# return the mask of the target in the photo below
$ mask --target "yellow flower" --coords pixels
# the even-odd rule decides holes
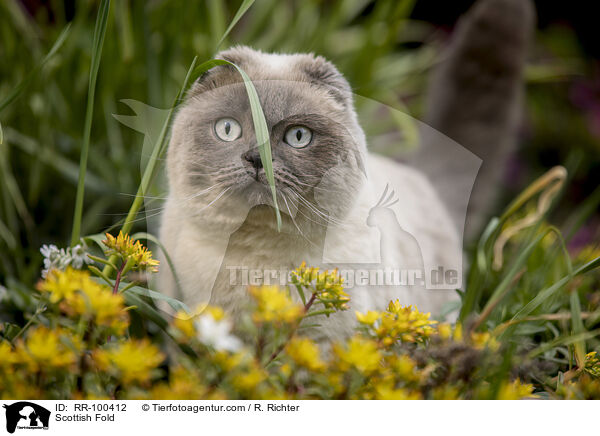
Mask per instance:
[[[45,280],[39,282],[37,287],[40,292],[48,292],[50,295],[49,299],[51,303],[56,303],[62,300],[62,299],[71,297],[74,293],[95,282],[91,281],[89,274],[87,271],[76,270],[68,266],[64,272],[56,269],[50,271]]]
[[[384,345],[389,345],[397,340],[408,342],[422,342],[436,332],[433,326],[438,322],[430,319],[430,314],[420,312],[411,306],[402,306],[397,300],[390,302],[386,312],[382,313],[380,321],[375,327],[375,333],[380,340],[383,340]]]
[[[121,331],[127,328],[129,318],[124,306],[125,302],[124,297],[120,294],[113,294],[111,289],[105,286],[100,285],[90,280],[89,285],[81,289],[81,291],[66,299],[65,304],[68,313],[70,307],[74,313],[81,315],[89,315],[93,317],[97,325],[111,327]]]
[[[446,340],[450,338],[452,334],[452,327],[450,324],[446,323],[441,323],[443,324],[439,324],[437,329],[438,335],[442,340]]]
[[[182,310],[176,313],[172,323],[173,327],[183,335],[183,339],[188,340],[195,338],[198,334],[196,324],[195,324],[199,317],[203,315],[210,315],[215,322],[225,320],[225,314],[222,308],[205,304],[199,304],[193,312],[194,313],[188,313]]]
[[[596,378],[600,378],[600,361],[597,356],[597,352],[594,351],[586,354],[584,367],[584,371]]]
[[[261,383],[267,378],[267,373],[263,369],[253,365],[250,369],[247,370],[242,373],[235,375],[232,379],[232,383],[234,387],[242,391],[251,391],[255,389]]]
[[[375,388],[376,396],[375,394],[375,399],[384,400],[417,400],[421,399],[420,393],[416,392],[412,392],[408,390],[400,388],[396,388],[390,383],[378,383]]]
[[[348,343],[346,348],[338,344],[334,345],[334,351],[340,361],[340,369],[345,370],[350,367],[354,367],[361,372],[366,374],[371,373],[379,369],[382,356],[377,348],[377,344],[373,341],[359,336],[354,336]]]
[[[515,379],[512,383],[506,382],[503,383],[498,394],[498,399],[503,400],[517,400],[529,397],[536,397],[532,394],[533,390],[533,385],[529,384],[522,384],[519,379]]]
[[[198,375],[183,367],[179,366],[171,370],[169,383],[161,383],[154,386],[149,394],[149,398],[160,400],[195,400],[206,397],[208,390],[203,384]]]
[[[214,363],[221,367],[225,372],[229,372],[238,367],[249,364],[252,360],[252,356],[245,350],[232,353],[223,351],[216,351],[213,355],[213,359]]]
[[[463,339],[463,331],[462,324],[456,324],[454,328],[453,339],[456,341],[462,341]]]
[[[222,308],[217,306],[210,306],[210,305],[203,308],[203,311],[208,314],[212,316],[212,318],[216,321],[220,321],[224,319],[225,318],[225,314]]]
[[[394,372],[394,374],[402,380],[408,382],[417,381],[421,378],[417,370],[417,365],[415,361],[408,356],[404,354],[400,355],[394,355],[388,359],[391,368]]]
[[[36,372],[42,369],[51,369],[66,368],[71,366],[76,362],[77,356],[75,351],[80,351],[81,347],[80,341],[69,332],[61,328],[49,329],[43,326],[29,330],[26,340],[17,342],[16,351],[20,362],[25,363],[29,367],[31,371]]]
[[[500,345],[496,339],[488,332],[484,332],[480,333],[476,332],[471,332],[471,340],[474,346],[479,349],[488,348],[494,351],[498,349]]]
[[[134,341],[133,340],[122,342],[112,347],[105,349],[96,351],[93,356],[95,361],[100,369],[113,373],[125,383],[139,382],[142,383],[147,381],[152,377],[152,372],[164,359],[164,355],[146,339]]]
[[[444,385],[434,389],[432,392],[432,396],[434,400],[453,400],[460,399],[460,394],[459,389],[455,386],[448,385]]]
[[[145,270],[153,272],[157,272],[158,270],[159,261],[152,258],[152,253],[138,241],[133,241],[129,235],[125,234],[121,231],[116,238],[110,234],[106,232],[106,240],[101,241],[108,249],[105,254],[110,255],[116,254],[124,261],[130,263],[131,268],[135,270]]]
[[[292,324],[299,320],[304,315],[304,308],[300,305],[293,302],[287,293],[276,286],[262,286],[260,287],[250,287],[249,291],[257,303],[257,308],[253,315],[253,320],[258,323],[268,322],[278,324],[285,323]]]
[[[0,343],[0,367],[5,366],[9,366],[17,362],[18,362],[18,356],[13,350],[11,346],[8,342],[2,341]]]
[[[361,312],[356,311],[355,313],[358,321],[359,321],[359,323],[368,325],[372,325],[379,319],[381,315],[379,312],[373,311],[369,311],[365,314],[359,313]]]
[[[50,301],[54,303],[61,302],[61,309],[69,315],[87,315],[92,316],[97,324],[114,328],[122,332],[128,325],[128,315],[124,307],[124,297],[119,294],[113,294],[109,287],[99,284],[92,279],[89,272],[76,270],[69,267],[65,271],[53,270],[48,274],[47,278],[37,286],[40,291],[50,293]]]
[[[325,369],[325,363],[321,360],[320,353],[318,346],[310,340],[306,338],[299,338],[295,337],[287,344],[286,349],[287,353],[297,365],[304,367],[312,371],[320,371]]]
[[[558,392],[564,399],[591,399],[596,400],[600,399],[600,379],[592,377],[588,373],[583,373],[576,382],[570,381],[563,384],[559,387]]]
[[[173,320],[173,325],[177,330],[183,334],[184,338],[188,340],[196,337],[196,329],[194,325],[194,315],[191,315],[183,311],[178,311]]]
[[[292,373],[292,368],[288,363],[281,365],[280,369],[279,367],[279,372],[285,376],[285,377],[289,377]]]
[[[337,269],[330,271],[319,272],[319,267],[314,267],[308,268],[305,262],[303,262],[296,270],[292,272],[292,281],[295,285],[305,287],[312,291],[317,301],[323,304],[326,309],[344,310],[348,309],[349,296],[344,290],[343,284],[344,280],[339,274]]]

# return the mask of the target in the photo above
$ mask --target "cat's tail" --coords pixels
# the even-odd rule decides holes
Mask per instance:
[[[531,0],[479,0],[460,20],[451,38],[450,43],[432,76],[427,101],[426,124],[450,138],[476,155],[483,161],[475,182],[468,205],[465,235],[468,239],[481,229],[496,202],[509,156],[516,148],[519,123],[522,117],[522,97],[524,85],[523,73],[529,45],[533,33],[535,21],[535,11]],[[434,135],[424,135],[424,144],[417,158],[417,164],[429,177],[438,190],[459,229],[462,228],[466,205],[464,189],[469,190],[472,181],[468,179],[470,161],[448,151],[446,144]]]

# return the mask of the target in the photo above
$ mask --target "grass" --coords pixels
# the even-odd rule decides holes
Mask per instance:
[[[87,103],[84,127],[83,142],[80,155],[79,172],[71,240],[71,247],[79,243],[80,237],[81,222],[82,218],[86,171],[89,152],[91,132],[95,98],[96,84],[104,42],[110,7],[110,0],[103,0],[100,6],[94,32],[91,61]]]
[[[292,2],[290,6],[273,0],[232,2],[209,1],[195,7],[176,1],[170,3],[114,2],[112,13],[110,2],[103,0],[98,9],[93,2],[79,4],[72,21],[67,22],[66,13],[58,8],[52,24],[45,22],[43,17],[30,18],[13,0],[1,4],[0,31],[3,39],[0,90],[0,168],[2,172],[0,208],[0,282],[7,288],[8,298],[0,309],[3,335],[30,324],[41,315],[32,289],[42,268],[38,249],[43,243],[76,244],[82,237],[91,244],[99,242],[99,233],[114,227],[156,243],[135,218],[144,210],[144,196],[159,196],[161,183],[157,183],[168,141],[170,121],[190,84],[203,72],[218,65],[233,65],[242,76],[249,98],[260,155],[272,190],[278,224],[281,220],[275,195],[268,130],[256,91],[246,74],[234,64],[212,58],[225,41],[246,42],[266,50],[291,51],[318,51],[335,61],[361,95],[419,114],[422,101],[413,97],[424,90],[423,72],[433,65],[436,46],[426,40],[427,25],[408,19],[415,1],[347,1],[324,4],[316,1]],[[565,214],[563,194],[587,163],[570,155],[564,160],[572,178],[556,177],[557,169],[536,180],[497,218],[492,219],[471,252],[471,266],[462,298],[460,319],[468,330],[493,333],[507,345],[506,361],[524,352],[552,366],[544,375],[558,378],[581,365],[587,352],[600,349],[599,258],[580,258],[568,248],[574,236],[594,215],[600,203],[599,188]],[[117,110],[115,102],[125,96],[170,109],[149,156],[140,156],[140,138],[110,117]],[[125,292],[127,304],[137,307],[136,328],[154,334],[157,328],[167,330],[168,323],[146,297],[163,298],[142,287],[132,286]],[[402,146],[414,144],[416,134],[405,117],[384,117],[366,104],[358,107],[369,137],[382,135],[399,126],[407,133]],[[398,51],[398,43],[419,41],[418,48]],[[132,202],[114,192],[137,193]],[[108,265],[102,273],[110,283],[113,271]],[[74,210],[72,226],[65,218],[65,211]],[[140,174],[135,169],[139,160],[146,161]],[[548,382],[534,379],[540,389]],[[500,362],[498,371],[508,371]]]

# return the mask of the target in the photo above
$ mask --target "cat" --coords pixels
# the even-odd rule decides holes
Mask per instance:
[[[281,229],[277,226],[272,195],[258,147],[246,88],[238,72],[230,66],[216,66],[197,80],[175,118],[167,158],[169,194],[161,221],[161,240],[172,260],[176,275],[163,261],[158,286],[164,292],[191,305],[206,303],[221,306],[235,319],[248,304],[247,282],[279,281],[302,262],[325,269],[336,267],[352,275],[349,285],[350,310],[317,320],[322,326],[312,334],[319,340],[339,340],[351,334],[355,325],[355,311],[383,310],[391,299],[437,316],[460,300],[455,289],[460,287],[462,246],[460,225],[423,171],[368,152],[364,132],[359,124],[349,83],[330,61],[312,54],[271,54],[240,45],[219,53],[217,57],[236,64],[247,73],[256,88],[269,130],[277,204],[281,214]],[[469,47],[479,50],[484,38],[474,42],[462,36],[452,49],[446,76],[434,79],[450,87],[441,93],[460,104],[463,116],[468,109],[465,95],[451,89],[464,85],[465,78],[450,74],[460,68],[458,57],[470,56],[471,74],[496,74],[473,66],[477,61]],[[484,0],[463,21],[460,32],[469,34],[474,29],[495,35],[487,40],[495,47],[502,33],[488,16],[499,11],[514,13],[520,0]],[[499,112],[513,111],[515,97],[496,95]],[[502,125],[495,132],[512,143],[512,127]],[[518,90],[521,77],[518,71],[506,80]],[[502,62],[502,56],[491,53],[480,62]],[[506,92],[492,84],[478,91]],[[433,279],[436,274],[449,279],[438,287]],[[478,107],[474,107],[470,125],[477,125]],[[452,101],[444,102],[444,111],[455,112]],[[481,125],[494,118],[481,113]],[[512,27],[506,19],[500,26]],[[433,121],[445,119],[438,114]]]

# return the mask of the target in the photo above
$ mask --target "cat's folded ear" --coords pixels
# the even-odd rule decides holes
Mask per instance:
[[[190,91],[191,94],[199,94],[205,91],[211,90],[229,83],[241,82],[242,79],[238,72],[231,66],[225,65],[221,65],[212,68],[199,76],[194,83]],[[236,46],[220,52],[214,58],[230,62],[244,69],[245,65],[252,60],[251,57],[253,50],[247,47],[241,46]]]
[[[300,61],[298,66],[306,75],[310,82],[319,86],[325,87],[335,100],[347,107],[352,107],[352,91],[348,82],[333,64],[321,56],[308,55]]]

